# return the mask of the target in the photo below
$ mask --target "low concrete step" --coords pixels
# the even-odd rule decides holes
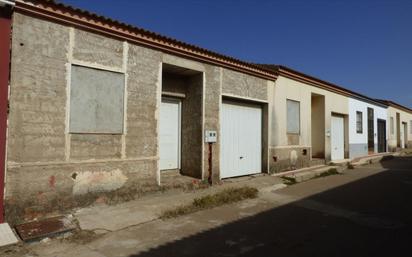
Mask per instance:
[[[321,165],[325,165],[326,162],[325,159],[316,158],[312,158],[310,162],[310,167],[315,166]]]
[[[356,158],[352,160],[351,164],[356,167],[356,166],[360,166],[369,164],[376,163],[389,158],[394,158],[392,157],[400,154],[398,153],[383,153],[381,154],[377,154],[369,156],[362,157]]]
[[[280,177],[294,174],[299,173],[315,170],[324,167],[326,167],[326,165],[315,165],[317,166],[308,167],[300,169],[287,171],[282,172],[278,173],[271,174],[271,176],[278,177]]]
[[[331,175],[336,172],[339,173],[343,173],[343,172],[346,168],[343,166],[321,166],[323,167],[318,167],[311,170],[309,170],[292,174],[286,175],[284,177],[292,179],[296,182],[298,183],[306,181],[312,179],[316,177],[319,177]]]
[[[351,164],[351,159],[342,159],[344,160],[339,160],[331,161],[327,164],[330,166],[334,166],[347,167],[350,162]]]

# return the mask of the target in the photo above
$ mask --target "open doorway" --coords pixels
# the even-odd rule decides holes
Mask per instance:
[[[325,96],[317,94],[312,93],[311,98],[311,133],[312,155],[312,159],[325,159]]]
[[[378,119],[377,121],[378,139],[378,153],[386,152],[386,143],[387,145],[386,138],[386,121],[384,120]]]
[[[201,72],[163,63],[162,76],[162,96],[160,108],[159,123],[159,149],[160,159],[159,163],[161,172],[161,176],[168,174],[178,173],[201,179],[202,177],[202,157],[203,145],[202,126],[203,108],[202,104],[203,84],[203,75]]]

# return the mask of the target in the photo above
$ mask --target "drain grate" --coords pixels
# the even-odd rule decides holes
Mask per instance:
[[[45,237],[49,237],[57,234],[67,232],[76,229],[76,225],[74,224],[72,220],[64,216],[57,216],[59,217],[54,217],[38,221],[31,222],[22,224],[15,226],[16,231],[23,241],[28,241],[38,239]]]

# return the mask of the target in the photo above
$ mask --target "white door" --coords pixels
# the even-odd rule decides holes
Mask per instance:
[[[180,101],[172,99],[162,99],[160,111],[160,127],[159,131],[160,145],[160,170],[176,169],[180,169]]]
[[[405,148],[406,146],[406,142],[407,142],[406,138],[407,134],[407,125],[406,123],[402,123],[402,127],[400,136],[401,140],[401,148]]]
[[[225,178],[261,173],[261,164],[262,154],[261,150],[262,118],[262,111],[260,107],[253,105],[240,104],[228,102],[222,104],[221,127],[221,142],[220,177]]]
[[[402,126],[400,130],[400,147],[403,148],[404,148],[404,134],[403,123]]]
[[[340,160],[344,159],[344,117],[332,116],[331,121],[331,159],[334,160]]]

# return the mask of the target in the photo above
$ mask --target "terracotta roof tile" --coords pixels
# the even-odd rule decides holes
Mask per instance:
[[[141,37],[153,40],[159,43],[164,43],[172,47],[177,47],[185,50],[189,52],[202,54],[204,56],[212,57],[217,60],[228,63],[230,65],[236,64],[239,68],[248,69],[253,72],[265,74],[273,79],[277,79],[274,72],[268,69],[263,68],[255,64],[246,62],[239,59],[218,53],[209,50],[195,45],[186,43],[142,28],[122,22],[85,10],[68,5],[52,0],[16,0],[16,6],[19,10],[19,5],[31,5],[43,7],[43,9],[50,9],[55,13],[66,15],[70,15],[88,19],[101,23],[105,25],[110,25],[113,29],[120,30],[125,30],[133,32]]]

